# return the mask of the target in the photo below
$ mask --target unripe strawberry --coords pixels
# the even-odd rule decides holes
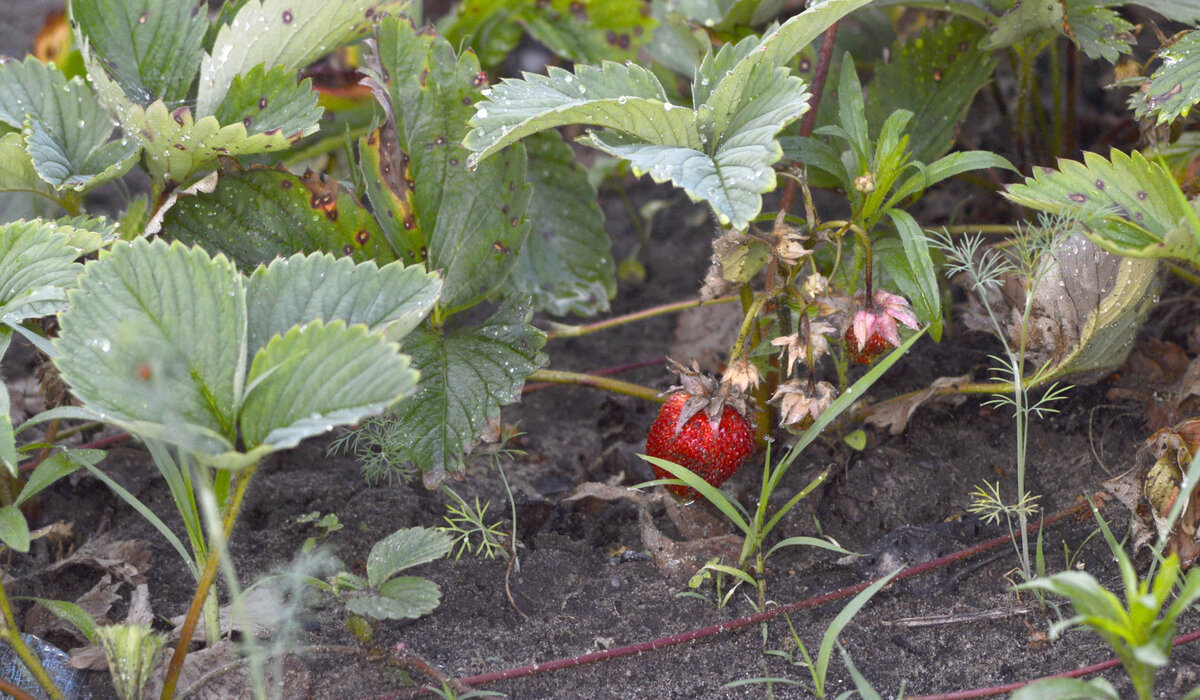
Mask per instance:
[[[647,434],[646,454],[676,463],[688,469],[716,488],[737,471],[755,451],[755,430],[745,415],[745,398],[720,385],[714,379],[676,365],[685,385],[669,396]],[[694,500],[700,494],[692,488],[681,485],[671,485],[666,488],[681,499]],[[658,478],[675,478],[670,473],[655,465],[654,472]]]
[[[908,302],[904,298],[883,290],[876,290],[870,299],[865,301],[863,307],[856,312],[844,336],[846,346],[850,361],[862,364],[868,364],[886,351],[901,344],[897,326],[897,322],[915,330],[918,326],[917,321]]]

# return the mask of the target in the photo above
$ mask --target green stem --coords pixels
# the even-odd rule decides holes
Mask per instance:
[[[539,381],[575,385],[588,386],[661,403],[663,399],[659,397],[659,392],[651,388],[640,385],[595,375],[565,371],[547,370],[538,370],[527,376],[527,381],[535,382]]]
[[[755,297],[747,308],[737,336],[729,354],[729,360],[731,364],[745,355],[747,341],[756,320],[766,300],[766,295]]]
[[[167,700],[173,698],[185,657],[210,589],[214,586],[220,557],[214,555],[208,557],[194,596],[180,632],[179,640],[171,659],[163,686],[161,700]],[[248,484],[258,467],[257,462],[239,472],[222,523],[223,536],[228,539],[238,516]]]
[[[54,683],[34,652],[24,642],[14,618],[9,600],[0,577],[0,610],[3,614],[4,623],[4,629],[0,632],[29,672],[30,672],[51,699],[55,700],[62,700],[63,696],[61,692]]]
[[[739,299],[738,295],[729,295],[709,300],[694,299],[667,304],[616,317],[602,321],[580,325],[573,325],[551,322],[546,336],[551,339],[582,336],[620,326],[624,324],[644,320],[657,316],[703,306],[730,303]]]

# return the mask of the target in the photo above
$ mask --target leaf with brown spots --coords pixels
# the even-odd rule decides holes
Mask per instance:
[[[1040,168],[1023,183],[1008,186],[1005,196],[1019,204],[1036,210],[1069,214],[1079,219],[1088,238],[1105,250],[1121,256],[1178,259],[1200,266],[1200,223],[1169,171],[1136,152],[1129,156],[1113,149],[1110,161],[1095,153],[1084,153],[1084,162],[1059,159],[1059,169]]]
[[[347,255],[358,261],[374,260],[383,264],[395,258],[373,217],[350,193],[338,191],[336,182],[311,174],[303,178],[284,171],[269,169],[232,170],[221,175],[213,192],[180,197],[163,216],[162,236],[192,245],[202,245],[211,252],[225,252],[244,272],[280,256],[321,251],[340,256]]]
[[[1182,35],[1172,43],[1160,49],[1155,58],[1162,61],[1147,81],[1129,97],[1129,105],[1138,118],[1153,117],[1158,124],[1172,122],[1182,116],[1186,116],[1194,105],[1200,101],[1200,31],[1193,30]]]
[[[387,123],[359,140],[359,163],[364,175],[366,194],[373,208],[380,227],[401,259],[407,264],[423,262],[428,246],[417,219],[413,201],[412,176],[409,156],[399,149],[394,122]]]
[[[235,77],[215,115],[220,124],[243,123],[249,135],[272,132],[288,135],[310,131],[322,116],[323,108],[318,106],[318,95],[312,88],[312,81],[308,79],[296,83],[294,71],[282,66],[276,66],[268,71],[260,64],[246,74]]]
[[[447,40],[427,33],[418,34],[408,22],[387,18],[379,26],[376,53],[368,58],[369,83],[395,128],[398,153],[408,154],[410,178],[404,180],[405,198],[411,202],[425,250],[427,269],[442,271],[444,280],[441,304],[446,313],[469,308],[500,288],[517,263],[515,255],[501,253],[520,251],[531,229],[525,218],[531,192],[526,182],[526,156],[523,146],[514,147],[472,170],[468,169],[467,151],[461,144],[480,89],[476,85],[480,71],[475,55],[466,51],[457,57]]]

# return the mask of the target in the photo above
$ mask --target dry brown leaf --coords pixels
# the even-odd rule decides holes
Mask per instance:
[[[934,399],[945,401],[956,405],[964,401],[965,397],[960,394],[940,395],[943,389],[969,381],[971,375],[963,375],[956,377],[943,377],[936,379],[925,389],[904,396],[900,396],[873,404],[865,409],[870,412],[865,416],[864,421],[877,427],[886,428],[891,435],[899,435],[903,433],[911,417],[920,406]]]
[[[110,540],[106,533],[87,542],[71,555],[45,568],[43,572],[52,573],[70,565],[79,565],[90,566],[107,572],[135,586],[145,582],[145,572],[150,568],[150,554],[149,543],[144,540]]]

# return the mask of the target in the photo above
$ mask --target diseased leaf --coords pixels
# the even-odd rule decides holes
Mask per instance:
[[[447,471],[462,470],[465,448],[478,437],[486,421],[498,417],[500,407],[516,400],[526,377],[548,361],[539,350],[545,344],[545,335],[528,324],[529,309],[509,302],[482,325],[439,334],[427,328],[418,328],[407,336],[404,349],[413,359],[413,366],[422,373],[417,392],[399,403],[393,410],[396,423],[395,435],[403,440],[403,451],[426,475],[426,483],[438,483]]]
[[[30,56],[25,61],[0,64],[0,123],[22,130],[23,143],[33,169],[41,179],[59,189],[87,190],[116,178],[128,171],[134,164],[138,150],[137,142],[126,139],[112,139],[115,124],[90,88],[78,77],[67,80],[55,65],[45,65]],[[10,135],[4,136],[13,144],[19,143]]]
[[[399,353],[398,345],[370,331],[363,324],[347,327],[341,319],[328,323],[317,319],[300,326],[294,326],[283,335],[274,335],[254,357],[250,368],[242,411],[240,433],[248,451],[264,444],[277,451],[293,447],[305,438],[325,433],[334,426],[354,424],[371,415],[377,415],[402,396],[411,393],[416,384],[417,373],[409,368],[409,359]]]
[[[438,298],[440,280],[435,273],[428,273],[420,266],[403,267],[397,262],[378,268],[373,261],[355,265],[350,259],[313,253],[277,259],[255,270],[247,282],[248,314],[248,353],[252,358],[274,335],[286,333],[291,327],[320,319],[326,322],[342,319],[347,325],[364,324],[373,332],[383,332],[390,340],[398,341],[424,319]]]
[[[452,536],[438,529],[414,527],[397,531],[376,543],[372,548],[367,561],[367,576],[369,584],[374,587],[379,587],[398,573],[406,569],[444,557],[451,551],[454,541]]]
[[[242,282],[232,263],[222,256],[212,258],[201,249],[141,239],[116,247],[104,259],[87,264],[77,286],[68,293],[69,309],[59,317],[62,330],[54,345],[61,352],[54,362],[75,396],[105,420],[137,433],[213,454],[232,449],[236,436],[236,418],[245,370],[246,314]]]
[[[1129,155],[1113,149],[1110,161],[1095,153],[1085,153],[1083,162],[1059,159],[1059,170],[1040,168],[1023,183],[1008,186],[1005,196],[1023,206],[1054,213],[1068,213],[1079,218],[1088,237],[1102,248],[1117,255],[1142,257],[1175,258],[1200,263],[1200,229],[1196,217],[1168,170],[1137,153]]]
[[[242,123],[249,136],[276,130],[285,134],[308,131],[321,117],[324,108],[317,106],[318,96],[309,79],[296,83],[293,70],[281,65],[267,70],[260,64],[244,74],[235,77],[215,115],[220,124]]]
[[[467,169],[467,151],[460,145],[478,88],[486,82],[473,55],[467,52],[457,57],[446,40],[426,34],[418,35],[409,24],[388,18],[379,27],[376,54],[369,59],[370,84],[396,129],[397,149],[407,155],[412,184],[403,192],[391,192],[411,202],[415,215],[415,227],[404,234],[408,247],[420,241],[428,269],[442,271],[444,282],[440,304],[449,313],[472,306],[500,287],[515,265],[516,255],[528,237],[529,225],[525,218],[530,193],[525,181],[525,151],[519,146],[472,170]]]
[[[930,27],[905,43],[892,48],[888,62],[878,64],[873,78],[867,87],[867,118],[872,133],[877,133],[886,118],[899,109],[910,110],[914,115],[907,131],[910,137],[909,149],[914,159],[926,163],[931,162],[948,152],[954,144],[957,129],[974,97],[991,76],[995,64],[990,55],[980,50],[978,44],[985,31],[981,26],[967,20],[957,19]]]
[[[529,216],[532,227],[530,238],[520,251],[516,271],[511,278],[511,288],[519,295],[531,295],[536,309],[558,315],[574,313],[586,316],[609,310],[609,300],[616,292],[615,268],[611,255],[611,242],[604,228],[604,215],[596,201],[596,190],[588,181],[586,173],[575,161],[572,152],[557,133],[552,131],[531,136],[525,143],[529,156],[529,178],[533,188]]]
[[[1188,114],[1193,106],[1200,101],[1200,31],[1192,30],[1179,37],[1171,46],[1160,49],[1157,56],[1162,62],[1141,89],[1134,92],[1129,99],[1130,107],[1138,118],[1153,116],[1158,124],[1168,123]]]
[[[71,0],[69,4],[71,18],[77,32],[77,43],[82,46],[84,37],[101,58],[124,93],[143,108],[156,100],[177,102],[187,97],[200,63],[203,39],[208,26],[205,2],[198,0]]]
[[[399,12],[408,4],[407,0],[341,0],[332,3],[325,0],[253,0],[240,7],[231,21],[218,29],[211,49],[202,57],[195,113],[203,117],[216,114],[236,76],[246,74],[257,65],[282,66],[290,70],[300,68],[341,46],[368,33],[373,19],[388,13]]]
[[[385,262],[394,258],[373,217],[351,194],[340,190],[337,182],[311,172],[299,177],[285,171],[253,167],[247,170],[226,171],[217,176],[215,190],[181,196],[163,215],[160,231],[165,235],[190,245],[200,245],[214,253],[223,251],[243,270],[248,271],[279,256],[320,251],[349,256],[357,261],[374,260]]]
[[[191,109],[185,106],[169,109],[161,99],[144,107],[132,101],[111,77],[86,43],[81,48],[90,79],[107,109],[114,114],[129,138],[136,139],[143,147],[146,165],[156,183],[169,188],[190,182],[198,172],[212,168],[220,156],[232,156],[285,150],[318,127],[315,109],[304,113],[314,118],[312,122],[293,132],[279,131],[261,121],[255,128],[265,128],[261,133],[250,134],[242,122],[222,126],[213,115],[196,120]]]
[[[408,155],[399,150],[395,123],[390,118],[386,124],[373,130],[359,140],[359,163],[365,179],[365,190],[381,229],[397,255],[407,264],[424,262],[427,257],[424,234],[420,229],[415,211],[412,173],[408,168],[410,161]]]

